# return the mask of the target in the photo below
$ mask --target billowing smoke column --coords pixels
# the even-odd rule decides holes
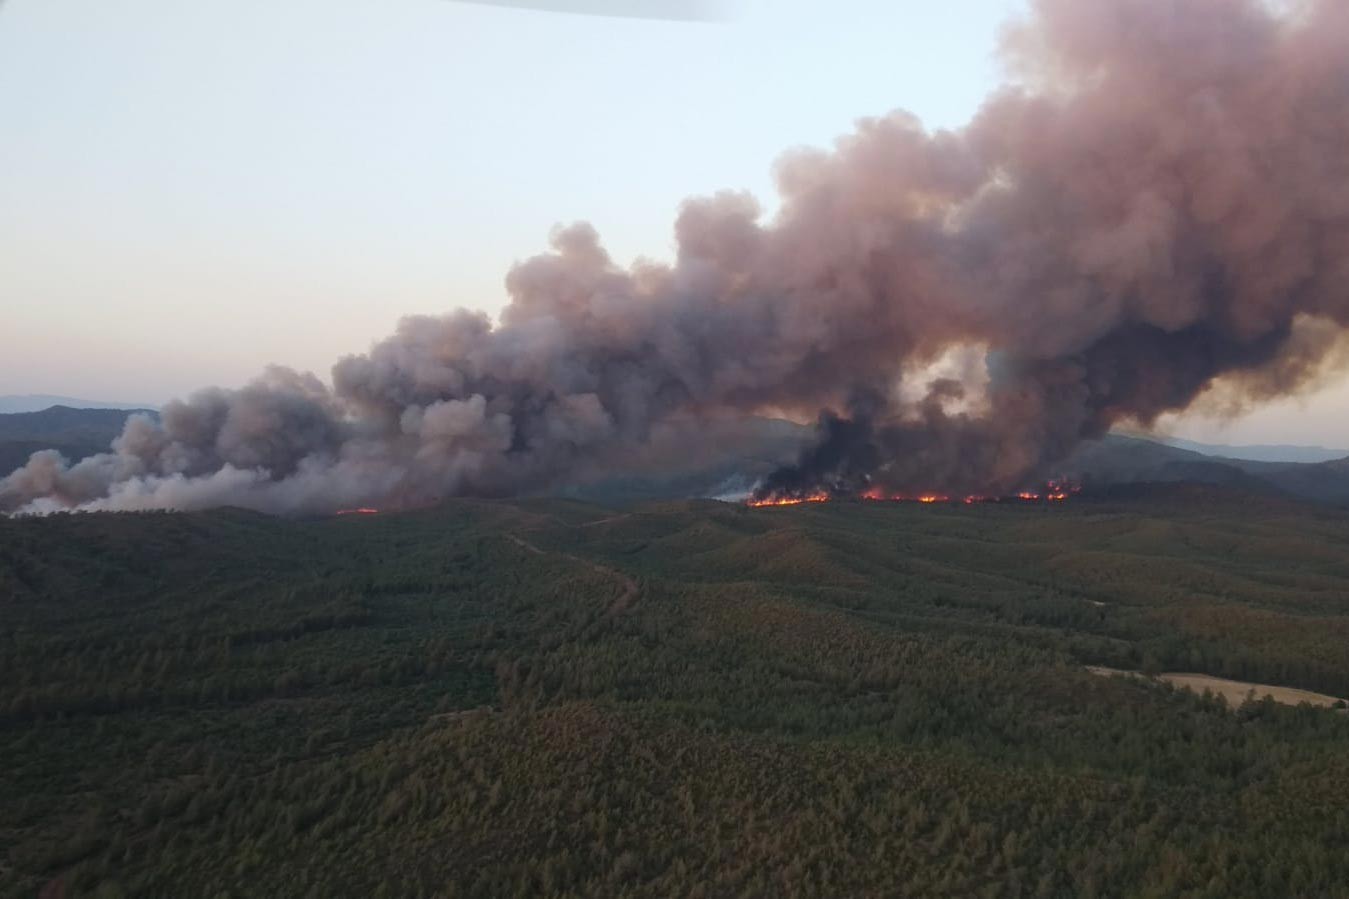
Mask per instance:
[[[848,490],[870,485],[976,494],[1016,490],[1086,439],[1127,418],[1144,423],[1189,405],[1220,378],[1251,401],[1295,389],[1317,370],[1349,321],[1349,4],[1339,0],[1037,0],[1030,18],[1008,29],[1004,48],[1011,79],[962,131],[928,133],[904,112],[863,122],[831,152],[794,152],[779,163],[781,212],[767,224],[750,196],[729,193],[687,202],[677,220],[678,257],[672,265],[616,268],[585,224],[557,231],[552,252],[516,266],[506,281],[512,298],[498,326],[474,312],[406,319],[394,336],[334,366],[332,384],[277,368],[240,391],[209,390],[167,407],[159,423],[133,417],[109,453],[71,465],[45,452],[0,482],[0,510],[186,508],[233,504],[281,512],[323,511],[351,505],[406,505],[452,495],[495,495],[537,490],[622,464],[669,423],[767,413],[822,416],[821,442],[765,486],[775,491]]]

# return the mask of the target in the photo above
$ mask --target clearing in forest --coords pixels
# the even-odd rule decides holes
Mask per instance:
[[[1143,679],[1158,680],[1199,693],[1208,690],[1224,699],[1229,705],[1240,706],[1253,691],[1256,701],[1268,696],[1277,702],[1288,705],[1297,705],[1305,702],[1315,706],[1332,707],[1344,701],[1337,697],[1300,689],[1232,680],[1196,673],[1162,673],[1153,678],[1148,678],[1140,672],[1136,672],[1099,666],[1087,666],[1091,673],[1104,676],[1121,675]]]

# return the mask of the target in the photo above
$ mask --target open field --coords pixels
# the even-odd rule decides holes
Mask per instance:
[[[1344,709],[1346,702],[1344,698],[1305,690],[1239,681],[1192,673],[1164,673],[1156,674],[1154,679],[1201,694],[1207,691],[1224,699],[1229,705],[1238,706],[1249,700],[1259,701],[1267,697],[1281,704],[1294,706],[1305,703],[1313,706]],[[1126,671],[1100,666],[1087,666],[1087,670],[1102,676],[1117,675],[1147,679],[1141,672]]]
[[[88,515],[0,521],[0,881],[0,896],[30,896],[56,882],[72,895],[574,896],[785,895],[1194,896],[1349,895],[1349,716],[1309,705],[1240,704],[1086,670],[1181,671],[1332,696],[1349,695],[1349,515],[1217,491],[1180,489],[1053,505],[934,506],[837,503],[759,510],[700,500],[616,510],[571,501],[459,502],[415,512],[289,522],[230,509],[201,514]]]
[[[1200,693],[1209,691],[1221,697],[1231,705],[1240,705],[1249,695],[1257,701],[1267,696],[1280,703],[1288,705],[1307,703],[1314,706],[1333,707],[1338,703],[1342,708],[1345,699],[1314,692],[1284,687],[1236,681],[1193,673],[1164,673],[1159,677],[1174,686]]]

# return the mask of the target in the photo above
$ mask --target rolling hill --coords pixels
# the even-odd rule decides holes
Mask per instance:
[[[119,434],[128,415],[138,412],[154,415],[152,410],[75,408],[57,405],[38,411],[0,414],[0,473],[7,473],[24,464],[32,453],[44,449],[55,449],[73,461],[108,450],[113,439]]]
[[[1349,456],[1349,449],[1283,444],[1225,445],[1199,442],[1181,438],[1126,434],[1125,436],[1139,436],[1182,449],[1194,451],[1206,455],[1241,460],[1264,462],[1289,462],[1312,463],[1331,461]]]
[[[84,399],[58,395],[28,394],[26,395],[0,395],[0,414],[39,412],[54,406],[63,406],[75,409],[155,409],[154,404],[132,403],[119,403]]]
[[[1193,483],[1235,487],[1251,492],[1281,495],[1322,504],[1349,505],[1349,458],[1315,462],[1274,462],[1224,457],[1140,437],[1112,434],[1100,440],[1084,443],[1071,457],[1043,473],[1046,478],[1068,477],[1095,491],[1114,485],[1148,483]],[[561,496],[604,503],[632,503],[700,497],[728,498],[746,494],[758,480],[794,456],[799,447],[810,440],[810,430],[787,422],[758,421],[744,427],[733,447],[711,462],[690,462],[663,469],[642,469],[564,488]],[[1282,448],[1290,454],[1298,448]],[[1222,447],[1205,447],[1215,452]]]
[[[1174,483],[1183,482],[1232,486],[1255,492],[1277,493],[1313,502],[1336,505],[1349,504],[1349,458],[1312,463],[1256,461],[1213,456],[1144,439],[1110,434],[1102,440],[1086,444],[1062,465],[1063,472],[1089,486],[1150,482]]]
[[[699,497],[729,498],[746,494],[760,478],[791,459],[810,436],[810,429],[783,420],[754,418],[741,421],[708,423],[692,434],[685,429],[658,435],[643,457],[628,461],[626,471],[593,473],[588,479],[556,489],[558,497],[610,504],[628,504]],[[1113,434],[1085,445],[1046,476],[1068,476],[1095,490],[1117,484],[1186,482],[1230,486],[1257,493],[1278,494],[1324,504],[1349,505],[1349,458],[1315,462],[1274,462],[1224,457],[1139,437]],[[0,414],[0,476],[20,466],[37,450],[54,448],[73,461],[106,450],[132,412],[158,414],[151,410],[87,409],[55,406],[36,412]]]
[[[227,509],[195,514],[103,514],[0,520],[0,796],[0,895],[655,896],[689,895],[1348,896],[1349,715],[1331,708],[1228,701],[1171,686],[1199,675],[1349,696],[1349,513],[1219,486],[1129,485],[1061,504],[938,506],[845,502],[760,510],[710,501],[659,503],[618,510],[566,500],[460,501],[413,512],[294,521]]]

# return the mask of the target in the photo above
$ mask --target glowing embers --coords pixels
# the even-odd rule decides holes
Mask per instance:
[[[1060,502],[1079,492],[1081,487],[1062,479],[1048,481],[1040,490],[1027,490],[1008,495],[995,495],[973,494],[963,496],[932,492],[914,493],[894,492],[875,485],[858,494],[832,494],[821,491],[801,496],[779,495],[757,498],[747,501],[750,507],[788,506],[851,499],[867,502],[914,503],[926,505],[943,504],[1027,503]]]
[[[1081,487],[1066,480],[1058,480],[1051,480],[1047,482],[1042,492],[1020,492],[1016,498],[1026,501],[1062,501],[1079,492]]]
[[[821,492],[798,497],[794,496],[775,496],[759,499],[750,499],[747,504],[751,507],[790,506],[799,505],[807,503],[817,503],[826,502],[833,498],[827,493]]]
[[[933,493],[909,494],[888,492],[878,487],[872,487],[860,494],[859,498],[865,501],[882,502],[913,502],[925,504],[948,503],[953,501],[951,496],[945,494]],[[972,501],[974,497],[968,497],[965,501]]]

